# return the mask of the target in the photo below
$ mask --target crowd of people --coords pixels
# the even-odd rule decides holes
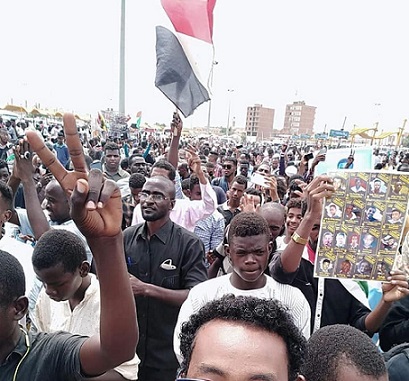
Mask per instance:
[[[409,373],[409,362],[405,354],[409,349],[409,299],[408,278],[409,236],[405,233],[393,250],[399,250],[399,258],[383,283],[313,277],[323,213],[337,214],[336,204],[323,209],[323,200],[331,198],[337,186],[335,178],[315,173],[316,167],[327,157],[324,147],[299,147],[288,144],[232,146],[216,139],[182,138],[183,122],[175,112],[171,124],[171,136],[166,140],[138,133],[135,138],[94,137],[79,135],[73,115],[64,115],[64,126],[58,126],[48,135],[20,123],[19,128],[0,123],[0,308],[0,380],[114,380],[169,381],[179,380],[236,381],[260,380],[281,381],[405,380]],[[395,153],[381,167],[375,159],[377,169],[396,169],[404,172],[406,156]],[[345,234],[322,235],[323,245],[348,246]],[[346,164],[346,169],[355,161],[352,153]],[[351,206],[346,218],[356,218]],[[330,264],[330,260],[320,264],[325,271]],[[362,184],[355,183],[357,193]]]

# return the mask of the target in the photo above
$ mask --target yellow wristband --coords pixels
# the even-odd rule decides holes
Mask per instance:
[[[308,239],[303,238],[299,236],[295,231],[291,237],[293,241],[298,244],[305,245],[308,243]]]

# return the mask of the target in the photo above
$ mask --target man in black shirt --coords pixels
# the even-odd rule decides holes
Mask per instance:
[[[147,180],[139,194],[142,216],[146,222],[124,229],[124,242],[125,252],[131,284],[138,310],[138,321],[140,332],[140,339],[137,349],[137,353],[140,360],[138,381],[175,381],[178,362],[173,350],[173,333],[180,307],[186,298],[191,288],[197,284],[207,279],[207,274],[204,262],[205,251],[201,240],[194,234],[171,221],[169,215],[175,203],[175,188],[173,182],[164,176],[154,176]]]

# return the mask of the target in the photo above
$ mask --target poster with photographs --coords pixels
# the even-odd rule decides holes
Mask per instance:
[[[405,219],[408,209],[409,185],[409,176],[403,173],[378,171],[362,172],[339,170],[329,173],[334,182],[335,193],[331,199],[325,200],[314,270],[314,275],[318,277],[337,278],[347,278],[363,280],[386,280],[395,260],[403,231]]]

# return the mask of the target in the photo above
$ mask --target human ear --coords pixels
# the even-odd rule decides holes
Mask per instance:
[[[80,266],[79,269],[80,276],[84,278],[85,277],[89,274],[90,269],[90,265],[87,261],[83,261]]]
[[[18,299],[13,302],[14,314],[14,319],[18,321],[22,319],[26,314],[28,309],[28,301],[27,297],[21,295]]]
[[[10,210],[6,210],[3,214],[1,221],[4,225],[4,223],[9,221],[12,216],[12,211]]]

